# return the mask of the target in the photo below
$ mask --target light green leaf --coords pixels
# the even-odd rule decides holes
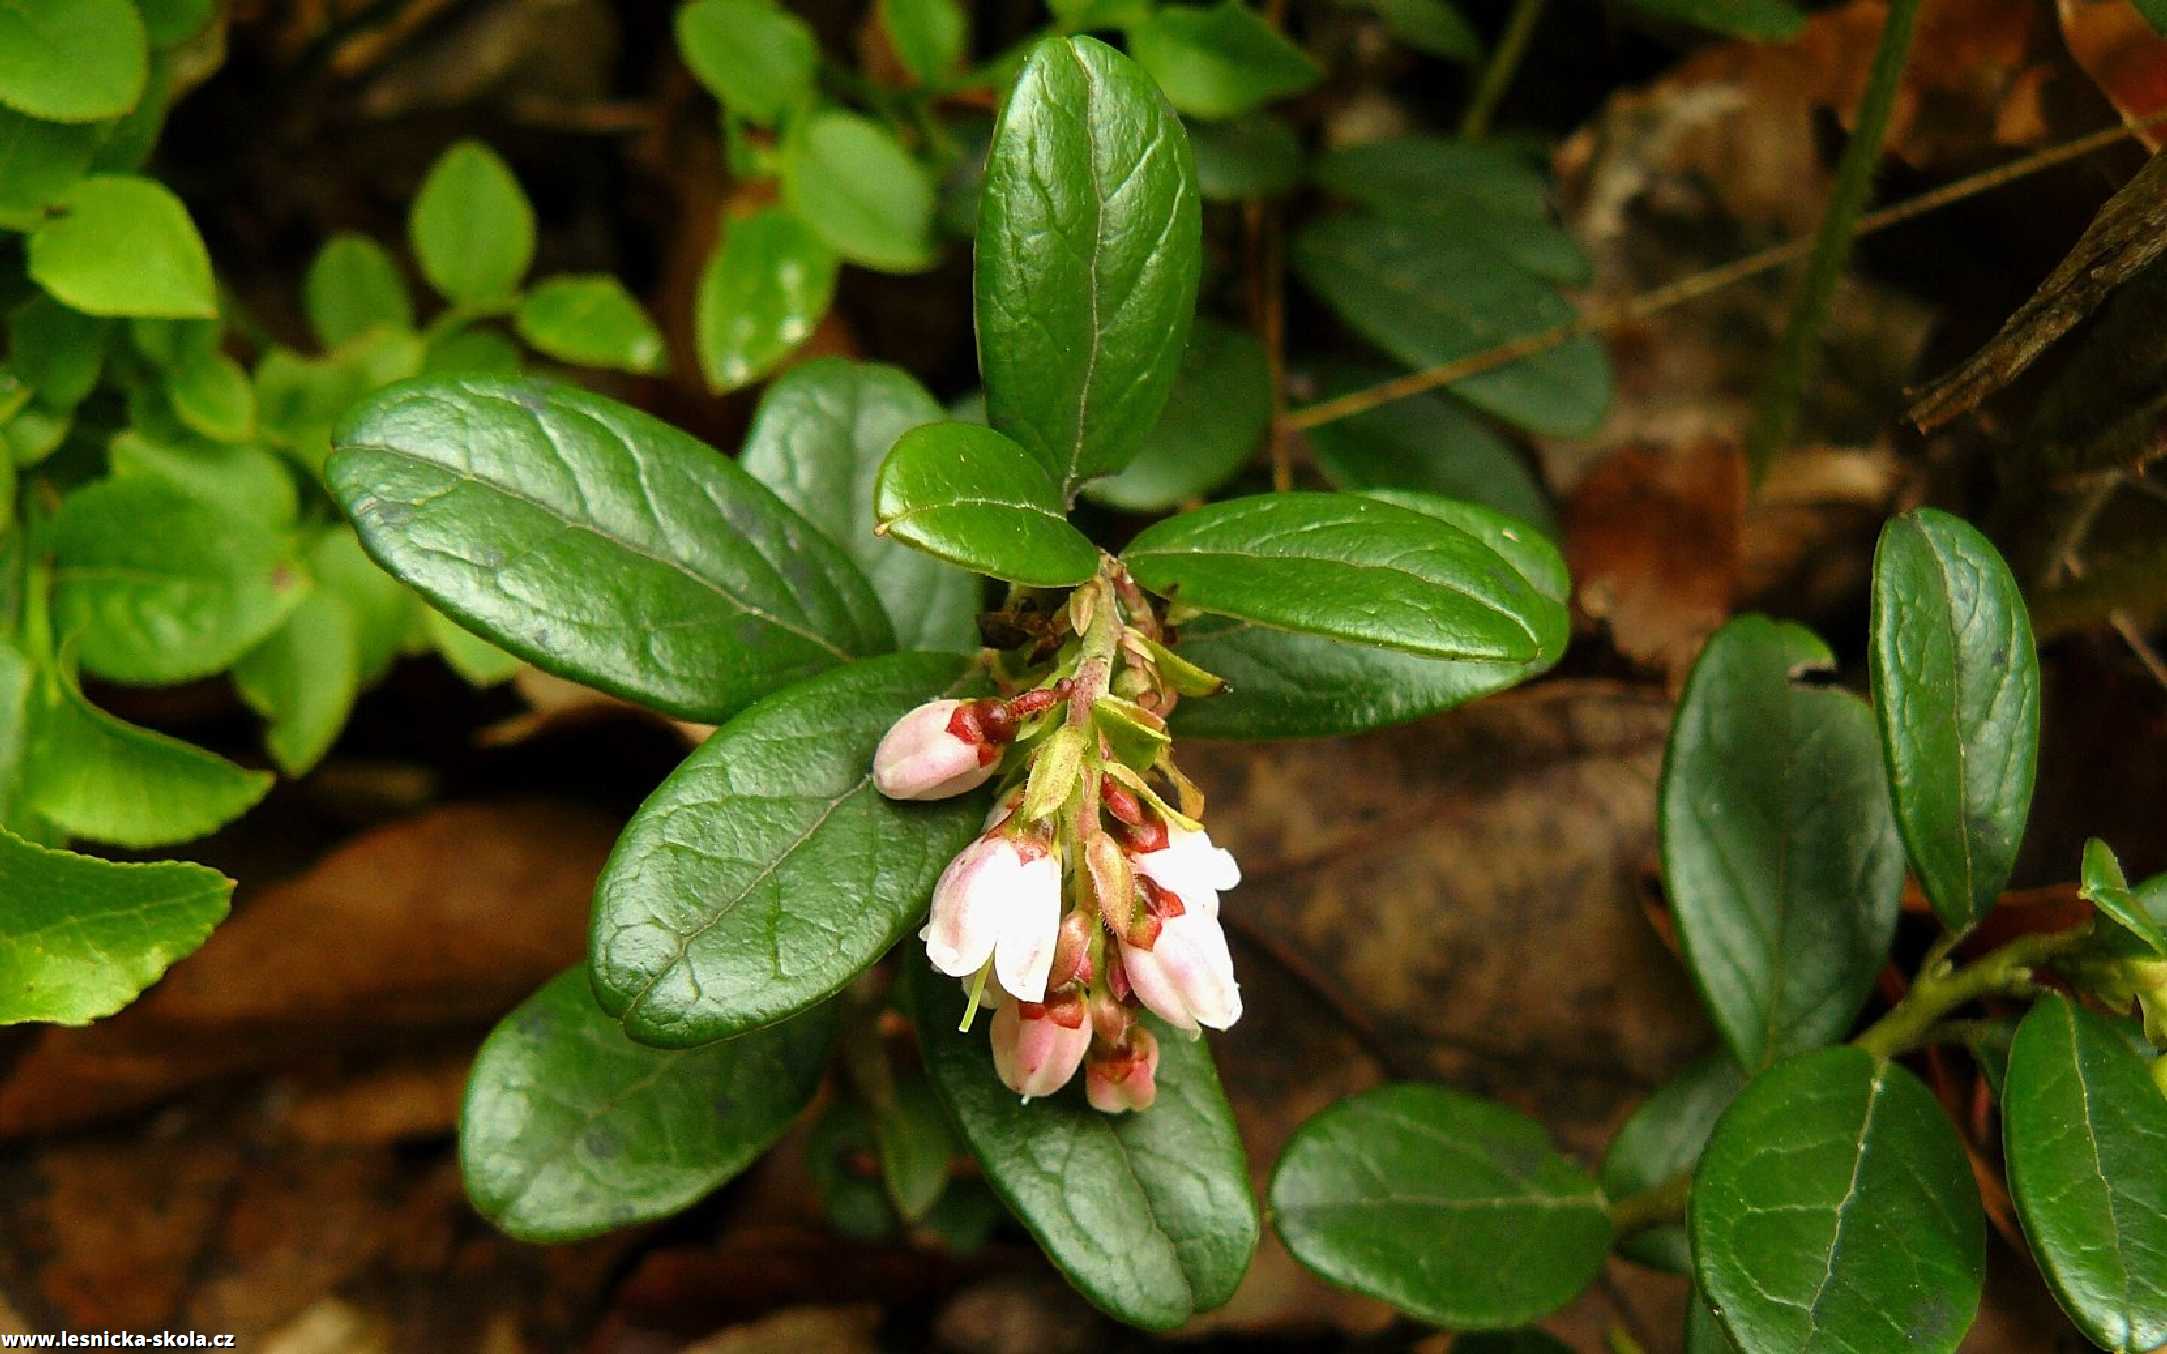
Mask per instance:
[[[1130,511],[1159,511],[1204,495],[1232,479],[1262,446],[1271,418],[1272,386],[1268,360],[1261,343],[1247,331],[1200,317],[1193,329],[1167,404],[1128,467],[1116,475],[1087,483],[1083,495],[1095,502]]]
[[[1067,587],[1083,582],[1098,570],[1097,548],[1065,519],[1058,489],[1023,448],[991,429],[964,423],[944,422],[921,426],[902,435],[881,465],[874,488],[874,513],[880,532],[940,559],[1008,581],[1036,587]]]
[[[2155,955],[2167,956],[2167,932],[2129,888],[2121,866],[2110,847],[2102,839],[2092,838],[2086,842],[2082,859],[2080,897],[2091,902],[2120,932],[2133,939]]]
[[[181,862],[122,864],[41,847],[0,829],[0,1024],[40,1021],[81,1026],[123,1008],[178,960],[195,950],[226,913],[234,884],[214,870]]]
[[[419,371],[427,375],[471,375],[516,376],[524,371],[524,356],[518,343],[494,328],[482,325],[468,325],[434,334],[429,338]]]
[[[1388,32],[1411,48],[1449,60],[1470,64],[1480,61],[1483,55],[1483,45],[1479,36],[1461,13],[1445,0],[1376,0],[1376,6]]]
[[[114,322],[77,311],[43,294],[36,294],[11,311],[7,321],[9,361],[15,375],[34,389],[38,402],[53,412],[72,410],[92,392],[103,369]]]
[[[410,243],[425,278],[442,296],[456,304],[490,307],[509,303],[531,264],[535,246],[535,213],[510,169],[494,151],[478,141],[466,140],[453,145],[433,164],[412,205],[408,226]]]
[[[321,535],[308,550],[307,560],[319,588],[345,601],[355,620],[358,683],[365,688],[380,679],[393,663],[412,628],[421,605],[413,593],[369,559],[351,527],[340,526]]]
[[[460,623],[549,671],[690,719],[723,720],[758,696],[844,661],[891,648],[894,639],[876,595],[841,550],[731,461],[678,430],[602,397],[536,379],[430,378],[385,390],[355,410],[341,429],[328,480],[372,556]]]
[[[936,260],[933,230],[936,196],[932,177],[883,125],[855,114],[832,109],[814,114],[793,127],[784,144],[782,170],[784,199],[791,211],[844,260],[877,270],[908,273],[929,268]]]
[[[1192,158],[1179,121],[1138,66],[1093,38],[1050,38],[1037,45],[1006,103],[990,149],[979,215],[974,286],[979,349],[991,424],[1038,458],[1066,504],[1083,481],[1122,470],[1157,420],[1174,381],[1192,317],[1200,270],[1201,222]]]
[[[196,36],[206,28],[217,11],[217,0],[136,0],[151,44],[161,48],[174,46]]]
[[[60,209],[37,226],[29,236],[28,263],[31,278],[57,299],[87,314],[210,318],[218,313],[208,253],[185,207],[167,188],[148,179],[102,174],[77,181],[60,200]]]
[[[98,124],[64,124],[32,118],[0,107],[0,229],[27,230],[38,224],[48,206],[61,200],[88,169],[106,128]]]
[[[313,331],[324,348],[331,349],[376,327],[409,330],[414,326],[413,304],[403,279],[388,251],[372,239],[353,233],[341,233],[326,243],[313,260],[303,282],[304,307]]]
[[[273,528],[291,527],[298,515],[298,488],[286,462],[261,446],[224,444],[193,437],[166,443],[132,429],[117,434],[109,445],[110,464],[115,479],[142,478],[157,480],[220,511]]]
[[[1306,91],[1322,78],[1322,69],[1310,56],[1241,0],[1224,0],[1212,6],[1162,4],[1128,30],[1129,49],[1177,110],[1204,118],[1227,118],[1247,113],[1268,102]]]
[[[832,301],[839,265],[835,252],[786,208],[771,207],[725,223],[722,242],[702,269],[695,306],[695,340],[708,388],[720,394],[764,378],[813,332]]]
[[[679,49],[696,78],[721,101],[730,114],[761,126],[771,126],[786,112],[812,94],[818,55],[816,40],[809,26],[768,0],[695,0],[679,9],[675,23]]]
[[[1520,148],[1492,142],[1472,142],[1429,136],[1405,136],[1337,148],[1318,158],[1314,176],[1321,187],[1376,214],[1491,255],[1537,278],[1564,284],[1585,283],[1592,275],[1587,257],[1554,220],[1550,179]]]
[[[957,0],[877,0],[876,13],[900,61],[921,84],[936,84],[955,71],[963,59],[968,42],[968,19]]]
[[[175,416],[189,429],[218,443],[240,443],[254,438],[256,430],[256,402],[249,373],[234,360],[212,347],[184,349],[177,364],[167,373],[166,392]]]
[[[871,785],[872,752],[893,721],[924,701],[961,691],[966,664],[959,655],[903,654],[859,662],[773,695],[729,721],[672,773],[635,814],[602,871],[595,894],[589,956],[597,998],[635,1040],[663,1047],[685,1047],[754,1030],[821,1002],[840,989],[921,921],[937,874],[979,829],[984,806],[977,796],[927,805],[886,800]]]
[[[482,1045],[469,1078],[459,1131],[461,1175],[477,1210],[514,1238],[534,1242],[564,1242],[672,1215],[719,1187],[752,1163],[778,1138],[819,1086],[837,1024],[832,1006],[735,1040],[682,1050],[659,1050],[633,1042],[596,1004],[583,968],[558,976],[503,1019]]]
[[[148,41],[141,16],[130,0],[10,0],[0,8],[0,104],[33,117],[68,123],[94,122],[126,114],[143,94],[148,72]]]
[[[543,280],[520,300],[513,323],[521,338],[542,353],[568,363],[651,375],[666,372],[668,364],[662,336],[638,301],[613,276],[599,275],[559,276]]]
[[[347,720],[360,689],[359,623],[352,608],[336,593],[319,587],[311,592],[273,634],[234,665],[234,682],[242,698],[269,722],[264,741],[274,761],[290,777],[307,775],[329,750]]]
[[[424,607],[420,618],[429,644],[461,678],[476,688],[486,688],[510,680],[522,665],[522,660],[463,628],[459,623],[434,608]]]

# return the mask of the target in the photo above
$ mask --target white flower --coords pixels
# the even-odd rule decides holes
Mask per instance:
[[[980,786],[997,771],[1001,749],[983,738],[976,722],[957,718],[966,703],[955,700],[937,700],[915,707],[891,727],[876,749],[873,764],[874,786],[887,798],[903,800],[936,800],[960,795]]]
[[[1122,940],[1119,950],[1127,979],[1137,998],[1163,1019],[1194,1036],[1200,1024],[1224,1030],[1241,1016],[1241,1000],[1225,935],[1217,917],[1217,899],[1213,893],[1209,910],[1188,904],[1180,915],[1163,918],[1153,946],[1145,950]]]
[[[1169,824],[1167,845],[1160,850],[1135,854],[1132,858],[1138,871],[1150,877],[1156,883],[1177,895],[1190,912],[1202,912],[1213,918],[1218,916],[1220,891],[1238,886],[1242,875],[1233,854],[1214,845],[1206,831],[1185,829]]]
[[[1061,908],[1061,874],[1058,860],[1043,842],[996,833],[977,838],[946,867],[935,888],[928,925],[919,933],[933,966],[943,973],[960,978],[972,977],[992,958],[998,983],[1008,994],[1023,1001],[1042,1002],[1058,938]]]

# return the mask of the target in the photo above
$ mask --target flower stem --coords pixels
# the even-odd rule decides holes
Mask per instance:
[[[1521,62],[1543,11],[1545,0],[1516,0],[1504,31],[1483,70],[1459,130],[1463,139],[1478,140],[1488,132],[1491,121]]]
[[[1678,1221],[1685,1215],[1691,1183],[1691,1174],[1688,1170],[1648,1188],[1628,1195],[1609,1204],[1609,1216],[1616,1234],[1621,1237],[1652,1227]]]

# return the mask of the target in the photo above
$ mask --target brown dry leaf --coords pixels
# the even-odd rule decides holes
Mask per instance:
[[[1607,627],[1614,646],[1627,658],[1680,680],[1705,640],[1731,612],[1740,582],[1747,481],[1744,459],[1735,444],[1710,440],[1674,447],[1628,446],[1613,452],[1582,479],[1564,507],[1565,554],[1575,585],[1575,605],[1582,615]]]
[[[847,1306],[787,1308],[745,1325],[733,1327],[686,1346],[681,1354],[806,1354],[806,1350],[837,1354],[874,1354],[881,1348],[874,1336],[883,1315],[880,1308],[865,1303]]]
[[[2069,52],[2120,114],[2125,124],[2132,127],[2167,110],[2167,40],[2159,36],[2129,0],[2057,0],[2057,12]],[[2156,150],[2167,143],[2167,126],[2153,125],[2137,133],[2148,149]]]

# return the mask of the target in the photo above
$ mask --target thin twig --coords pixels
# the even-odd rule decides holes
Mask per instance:
[[[1524,56],[1543,11],[1545,0],[1516,0],[1504,31],[1483,70],[1459,130],[1462,139],[1479,140],[1487,133],[1490,123]]]
[[[1266,355],[1270,391],[1269,458],[1274,491],[1285,492],[1293,487],[1292,451],[1293,431],[1285,422],[1286,386],[1283,261],[1279,251],[1280,233],[1272,205],[1253,198],[1242,207],[1250,275],[1250,299],[1253,322]]]
[[[1493,348],[1291,411],[1284,421],[1295,431],[1312,428],[1455,383],[1557,347],[1577,337],[1618,329],[1805,258],[1815,243],[1811,236],[1795,239],[1616,302],[1591,306],[1569,322],[1516,338]],[[1852,238],[1869,235],[2090,154],[2167,121],[2167,110],[2130,125],[2107,128],[1958,180],[1861,217]]]

